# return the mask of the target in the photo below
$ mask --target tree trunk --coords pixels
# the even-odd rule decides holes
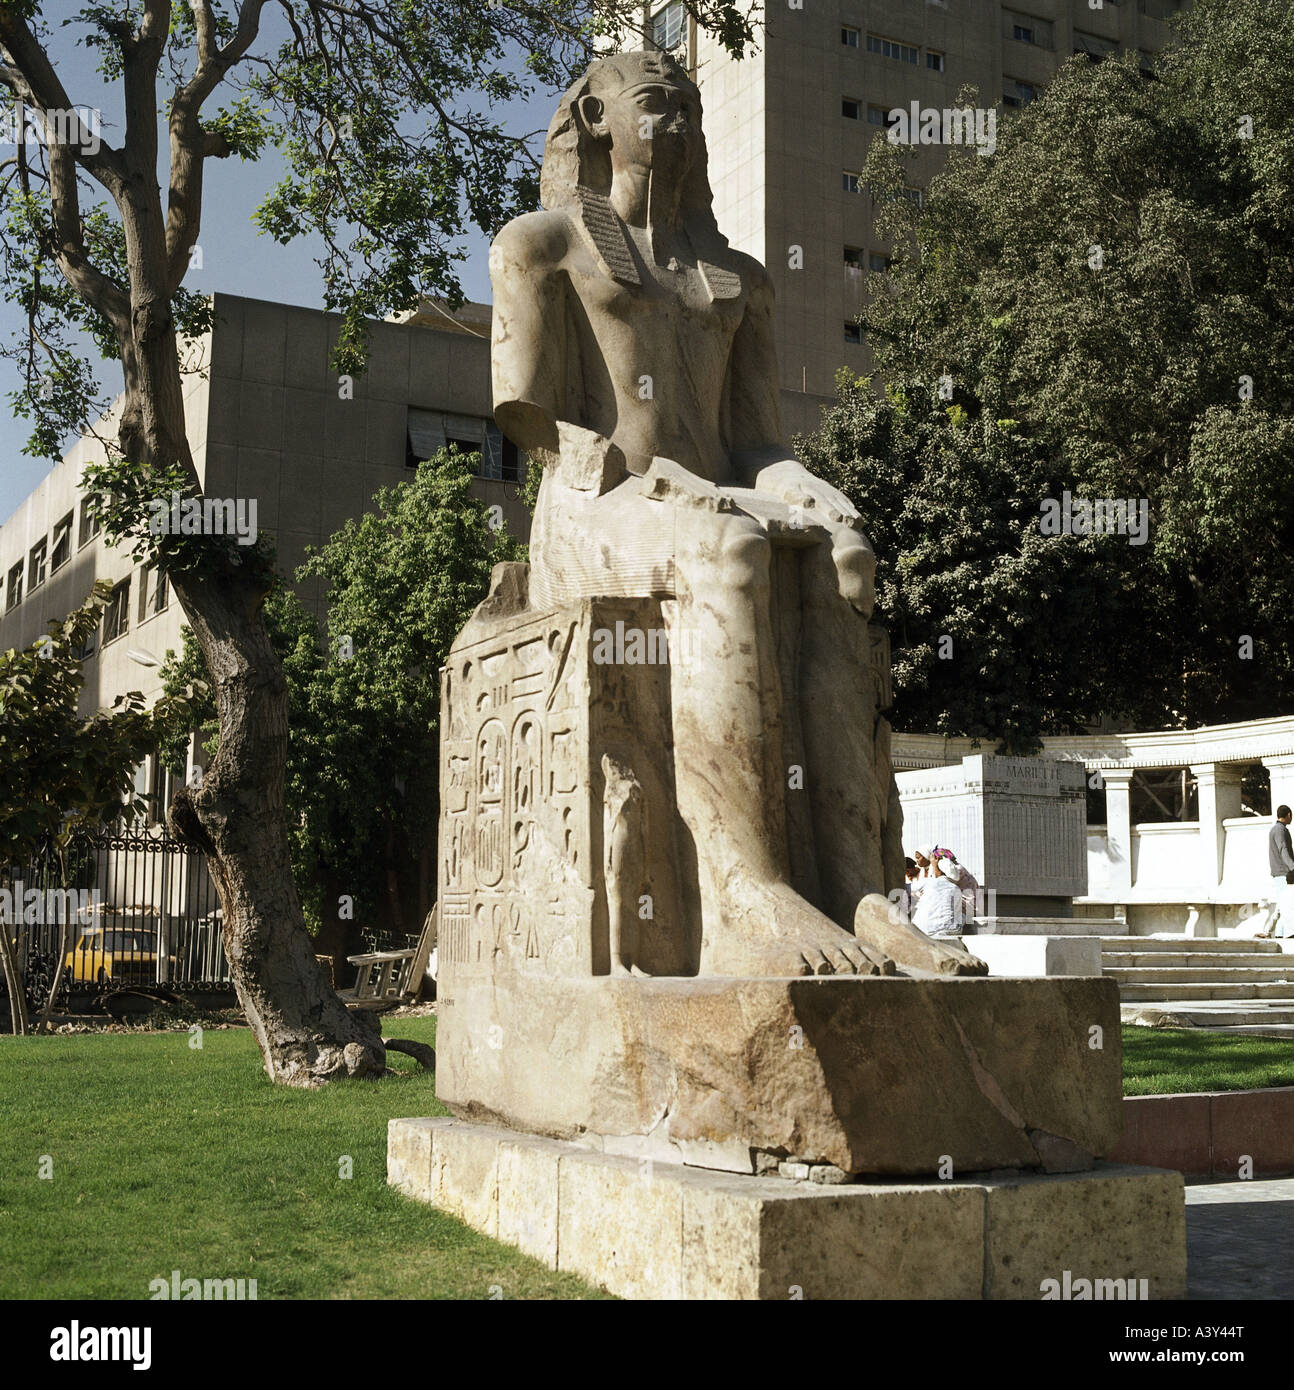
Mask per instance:
[[[288,732],[286,682],[263,621],[262,606],[271,578],[252,551],[218,537],[205,537],[185,547],[201,546],[201,566],[172,573],[171,582],[204,655],[212,681],[219,719],[219,749],[200,787],[179,792],[167,817],[174,834],[204,849],[223,907],[223,938],[237,995],[260,1047],[267,1073],[276,1081],[308,1087],[343,1076],[381,1076],[386,1058],[375,1024],[360,1012],[350,1013],[324,977],[305,925],[291,870],[283,803]],[[143,287],[165,284],[165,232],[159,213],[145,206],[122,209],[133,285],[129,332],[118,332],[127,392],[119,438],[126,460],[150,468],[178,463],[195,474],[185,431],[177,346],[168,296]]]
[[[29,1032],[29,1024],[25,993],[25,985],[14,955],[9,923],[0,923],[0,964],[2,964],[10,1008],[12,1033],[16,1036],[26,1036]]]

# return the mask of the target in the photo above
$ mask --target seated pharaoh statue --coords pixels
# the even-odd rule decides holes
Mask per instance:
[[[591,599],[655,600],[668,636],[668,718],[659,755],[673,761],[664,780],[612,751],[590,763],[589,792],[604,802],[601,855],[611,974],[646,974],[641,903],[652,890],[645,839],[659,842],[663,828],[650,789],[666,785],[689,843],[677,860],[699,914],[695,973],[726,976],[985,974],[987,969],[955,941],[932,941],[902,920],[884,894],[903,883],[899,804],[889,761],[888,643],[871,618],[875,557],[858,513],[843,494],[805,469],[782,439],[770,277],[758,261],[729,247],[713,216],[698,89],[668,54],[645,52],[599,58],[564,96],[547,134],[539,211],[510,221],[492,245],[494,410],[498,425],[544,469],[533,526],[527,592],[518,597],[524,576],[510,575],[514,610],[543,614]],[[500,578],[483,611],[505,612]]]

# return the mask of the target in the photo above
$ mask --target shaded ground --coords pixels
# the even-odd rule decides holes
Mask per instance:
[[[1189,1299],[1197,1300],[1288,1300],[1294,1297],[1294,1178],[1187,1185],[1186,1204]]]

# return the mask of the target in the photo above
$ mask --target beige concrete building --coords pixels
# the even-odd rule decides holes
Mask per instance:
[[[655,8],[650,28],[655,42],[678,53],[694,71],[702,93],[717,221],[732,244],[766,263],[777,292],[777,341],[788,429],[804,432],[817,426],[818,406],[833,397],[833,376],[841,364],[865,372],[871,359],[854,322],[862,305],[866,277],[885,270],[885,248],[874,235],[871,198],[858,179],[870,141],[886,127],[894,108],[955,108],[960,89],[974,86],[981,106],[1001,113],[1028,103],[1062,63],[1078,52],[1096,58],[1117,50],[1143,53],[1147,65],[1172,34],[1164,21],[1180,7],[1175,0],[867,0],[773,0],[759,34],[760,51],[738,62],[686,23],[681,3]],[[945,158],[945,146],[919,146],[911,180],[914,199]]]
[[[399,322],[373,324],[369,371],[348,386],[328,364],[339,319],[314,310],[217,293],[214,330],[190,346],[184,398],[189,440],[205,495],[255,505],[257,528],[274,538],[281,572],[290,577],[305,557],[305,547],[322,543],[348,519],[363,514],[376,490],[410,478],[413,464],[449,440],[481,452],[478,492],[519,534],[528,534],[529,517],[517,494],[517,450],[503,439],[492,422],[489,380],[489,307],[469,304],[452,316],[431,305]],[[116,593],[86,663],[82,710],[87,716],[125,690],[161,691],[155,660],[181,645],[182,612],[154,570],[136,565],[123,550],[107,548],[97,530],[91,503],[78,484],[86,464],[103,460],[102,447],[90,436],[81,439],[0,527],[0,650],[29,645],[84,600],[96,579],[113,582]],[[307,603],[320,612],[318,580],[295,586]],[[97,426],[103,436],[116,434],[112,413]]]

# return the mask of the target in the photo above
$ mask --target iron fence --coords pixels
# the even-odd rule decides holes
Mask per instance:
[[[70,991],[104,991],[125,986],[158,985],[185,988],[224,986],[231,980],[222,942],[222,909],[203,854],[159,832],[132,827],[75,838],[68,850],[66,884],[53,851],[22,867],[0,866],[0,919],[17,944],[16,956],[25,979],[47,972],[63,950],[65,929],[70,940],[65,977]]]

